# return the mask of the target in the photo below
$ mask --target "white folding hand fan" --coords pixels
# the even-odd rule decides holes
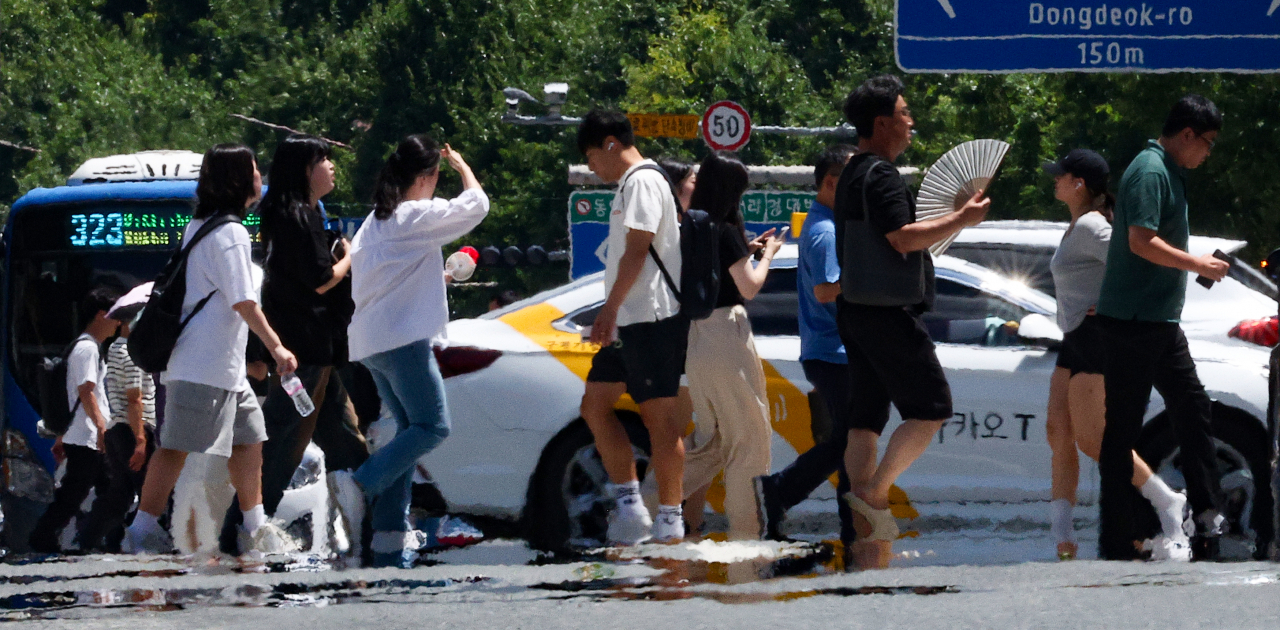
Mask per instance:
[[[1009,143],[992,139],[981,139],[962,143],[946,153],[930,167],[921,185],[917,198],[917,220],[926,220],[936,218],[957,211],[975,194],[986,189],[995,176],[1010,147]],[[957,237],[953,235],[932,245],[929,250],[935,256],[941,255]]]

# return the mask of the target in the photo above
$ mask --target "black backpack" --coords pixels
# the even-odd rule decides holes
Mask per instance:
[[[197,230],[185,247],[180,246],[156,278],[148,303],[131,329],[127,344],[130,357],[139,368],[146,372],[153,373],[165,371],[173,350],[181,333],[191,318],[200,312],[216,291],[211,292],[197,303],[189,316],[182,318],[182,310],[186,289],[186,263],[191,250],[207,235],[222,225],[241,220],[234,215],[224,214],[211,218]]]
[[[681,306],[680,314],[691,320],[707,319],[716,307],[721,280],[721,271],[719,261],[719,225],[703,210],[680,208],[674,185],[665,171],[653,163],[639,166],[636,170],[649,169],[657,171],[667,180],[678,210],[681,214],[680,228],[680,245],[682,260],[680,284],[676,284],[651,243],[649,252]]]
[[[36,380],[43,428],[54,435],[62,435],[66,433],[80,405],[78,395],[74,404],[68,404],[67,387],[67,364],[69,356],[79,342],[84,341],[78,337],[58,356],[44,358],[37,366]]]

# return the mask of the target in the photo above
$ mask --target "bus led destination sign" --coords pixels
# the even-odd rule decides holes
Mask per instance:
[[[907,72],[969,72],[992,73],[1033,72],[1280,72],[1280,0],[1176,0],[1169,2],[1058,0],[897,0],[895,19],[895,46],[898,65]]]
[[[73,249],[105,249],[134,247],[167,248],[176,247],[180,242],[185,228],[191,220],[189,207],[178,208],[114,209],[72,211],[66,215],[66,244]],[[242,221],[253,237],[259,222],[257,214],[251,214]]]

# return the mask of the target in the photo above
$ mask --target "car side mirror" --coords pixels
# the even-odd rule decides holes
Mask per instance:
[[[1063,338],[1063,333],[1054,321],[1043,315],[1037,313],[1033,313],[1026,316],[1019,322],[1018,335],[1022,340],[1036,345],[1053,346],[1059,345]]]

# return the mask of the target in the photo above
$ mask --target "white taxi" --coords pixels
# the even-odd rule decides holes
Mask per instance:
[[[592,544],[603,536],[607,501],[602,491],[606,477],[578,408],[595,347],[580,337],[605,299],[602,274],[594,274],[480,317],[450,322],[441,359],[453,428],[449,439],[423,460],[453,511],[521,519],[525,534],[535,546],[554,548],[567,544]],[[898,482],[900,502],[894,513],[901,518],[913,515],[909,502],[1048,501],[1051,482],[1044,420],[1049,382],[1061,333],[1053,322],[1055,303],[1050,294],[1027,285],[1026,280],[948,255],[937,258],[937,307],[925,317],[953,391],[955,414],[923,457]],[[1267,439],[1267,351],[1225,336],[1239,319],[1275,313],[1275,301],[1229,277],[1210,291],[1189,281],[1185,325],[1202,380],[1214,401],[1214,424],[1224,488],[1228,489],[1236,554],[1263,553],[1272,536]],[[830,430],[799,364],[794,245],[786,245],[776,258],[764,290],[747,305],[766,372],[773,424],[772,469],[784,468]],[[996,222],[984,228],[966,230],[951,250],[960,257],[980,258],[998,250],[1023,253],[1018,263],[1046,264],[1066,224],[1035,222]],[[1139,451],[1175,487],[1182,487],[1177,447],[1159,396],[1153,393]],[[642,475],[646,467],[647,438],[631,401],[625,397],[618,410],[632,437]],[[1238,251],[1245,243],[1193,236],[1191,252]],[[1084,457],[1081,499],[1096,497],[1096,471]],[[834,487],[822,487],[805,507],[834,511]],[[712,489],[710,505],[720,510],[723,490]]]

